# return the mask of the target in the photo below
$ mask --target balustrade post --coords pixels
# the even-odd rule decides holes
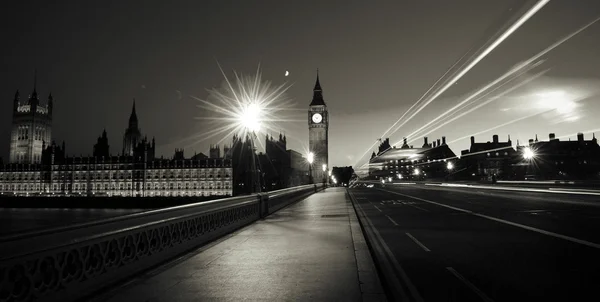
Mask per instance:
[[[261,219],[264,219],[269,213],[269,206],[268,204],[269,198],[268,194],[258,194],[259,204],[259,215]]]

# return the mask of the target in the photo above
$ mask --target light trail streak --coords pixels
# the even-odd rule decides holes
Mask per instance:
[[[492,37],[481,47],[477,50],[486,49],[481,53],[465,68],[461,71],[454,72],[452,75],[452,79],[445,81],[443,88],[436,88],[433,96],[406,121],[396,128],[392,133],[394,133],[411,119],[425,107],[457,81],[504,40],[520,27],[525,22],[551,0],[540,0],[531,8],[526,12],[490,45],[486,47],[490,40],[494,38],[497,34]],[[396,122],[383,133],[380,137],[384,137],[418,104],[428,95],[430,91],[434,89],[441,80],[445,78],[448,73],[466,56],[468,55],[473,48],[472,47],[448,69]],[[355,166],[378,144],[375,141],[357,160]],[[466,63],[463,63],[461,66],[462,69]],[[470,60],[474,54],[469,57]]]
[[[398,120],[383,133],[380,137],[385,137],[388,133],[390,131],[416,106],[420,102],[430,93],[430,91],[434,89],[439,82],[443,80],[450,71],[453,70],[456,65],[462,61],[465,56],[467,56],[471,49],[468,51],[450,66],[442,76],[421,96]],[[355,165],[377,145],[377,142],[375,142],[359,157]]]
[[[544,61],[540,61],[535,64],[531,65],[527,65],[525,70],[513,70],[504,75],[493,82],[487,85],[471,95],[461,102],[439,116],[435,118],[428,123],[413,132],[406,137],[409,139],[414,138],[417,134],[427,128],[432,126],[432,124],[444,121],[439,121],[442,117],[449,118],[450,116],[445,115],[453,115],[457,113],[461,106],[465,105],[466,103],[479,96],[476,100],[466,105],[463,109],[470,105],[475,103],[482,99],[488,95],[519,77],[528,71],[540,65]],[[520,72],[517,75],[497,87],[493,87],[500,83],[508,77],[513,76],[516,72]],[[510,90],[502,93],[501,96],[515,89],[511,88]],[[526,83],[523,83],[516,86],[519,87]],[[535,78],[539,77],[542,74],[538,74]],[[432,132],[434,130],[430,130],[427,134]],[[485,104],[489,103],[489,100],[484,103]],[[528,82],[533,79],[531,79],[526,82]],[[484,93],[486,95],[480,95]],[[548,71],[544,71],[544,73]],[[487,92],[487,90],[491,90]],[[482,106],[478,106],[478,108]],[[451,120],[455,120],[455,118]],[[463,116],[464,114],[460,115]]]
[[[423,134],[423,136],[427,135],[462,117],[494,101],[511,92],[532,81],[538,78],[550,70],[548,69],[545,70],[530,77],[516,85],[508,89],[478,105],[464,112],[445,122]],[[496,89],[498,89],[503,86],[501,86]]]
[[[556,110],[554,109],[550,109],[540,112],[539,112],[519,118],[512,120],[507,122],[487,129],[468,135],[459,138],[449,142],[446,144],[451,144],[459,141],[465,139],[491,131],[511,124],[524,120],[549,112]]]
[[[469,71],[500,44],[506,39],[529,19],[551,0],[540,0],[522,16],[490,45],[470,63],[431,97],[415,112],[399,126],[395,129],[397,130],[409,121],[429,104],[435,100],[444,92],[449,88]]]
[[[502,77],[507,76],[512,72],[519,70],[531,64],[539,59],[546,54],[569,40],[589,27],[594,24],[600,21],[600,17],[599,17],[586,24],[582,27],[554,43],[542,51],[523,62],[513,68]],[[434,121],[444,115],[448,114],[448,110],[437,118],[417,130],[419,131],[426,126],[430,125]],[[451,111],[458,107],[458,105],[449,110]]]

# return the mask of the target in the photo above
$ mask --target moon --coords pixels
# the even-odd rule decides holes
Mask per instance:
[[[286,77],[289,76],[289,71],[286,71],[285,74]]]

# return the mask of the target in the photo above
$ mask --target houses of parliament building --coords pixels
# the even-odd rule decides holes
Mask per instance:
[[[182,150],[176,150],[173,159],[155,158],[155,139],[150,140],[143,136],[140,130],[134,102],[128,125],[123,137],[123,148],[118,156],[111,155],[106,130],[101,134],[93,148],[93,155],[86,157],[75,157],[67,156],[65,142],[58,146],[52,139],[53,96],[49,95],[45,104],[41,104],[34,84],[33,91],[26,101],[22,101],[18,90],[13,101],[12,125],[9,163],[0,164],[0,194],[24,196],[32,195],[67,196],[233,196],[233,169],[230,149],[224,148],[224,154],[220,153],[220,148],[211,146],[210,157],[200,153],[186,159]]]

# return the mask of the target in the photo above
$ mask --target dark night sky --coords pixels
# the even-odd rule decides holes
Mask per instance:
[[[191,143],[183,140],[207,127],[193,118],[204,114],[190,96],[207,97],[206,89],[221,85],[222,77],[216,64],[215,58],[228,70],[251,72],[261,63],[264,78],[276,83],[293,82],[289,95],[300,109],[306,109],[311,99],[316,67],[320,70],[321,82],[332,119],[330,130],[330,164],[350,165],[411,105],[469,48],[479,45],[487,29],[517,1],[484,0],[344,1],[301,1],[74,1],[12,1],[1,4],[2,58],[0,94],[5,101],[0,103],[0,155],[7,158],[13,94],[20,88],[23,100],[32,89],[34,68],[38,69],[38,92],[45,98],[51,91],[55,99],[53,137],[58,141],[66,140],[68,153],[89,155],[96,138],[106,127],[113,153],[119,153],[133,98],[137,100],[138,115],[143,134],[156,137],[159,155],[171,156],[175,147],[186,147],[186,154],[206,152],[208,145],[218,140]],[[553,68],[542,78],[428,136],[435,138],[446,135],[449,141],[540,110],[535,96],[540,92],[559,89],[573,95],[586,97],[569,119],[559,114],[547,114],[477,136],[477,140],[490,140],[493,133],[524,140],[538,133],[545,139],[550,131],[560,136],[600,127],[597,94],[600,83],[600,23],[595,25],[545,56],[544,68]],[[526,59],[600,15],[600,0],[553,0],[460,81],[391,138],[397,141],[456,103],[468,93],[501,75],[512,66]],[[308,140],[305,110],[296,110],[296,116],[304,122],[283,123],[281,127],[291,139],[290,147],[302,151]],[[468,138],[450,145],[457,153],[468,146]],[[292,74],[284,78],[286,69]]]

